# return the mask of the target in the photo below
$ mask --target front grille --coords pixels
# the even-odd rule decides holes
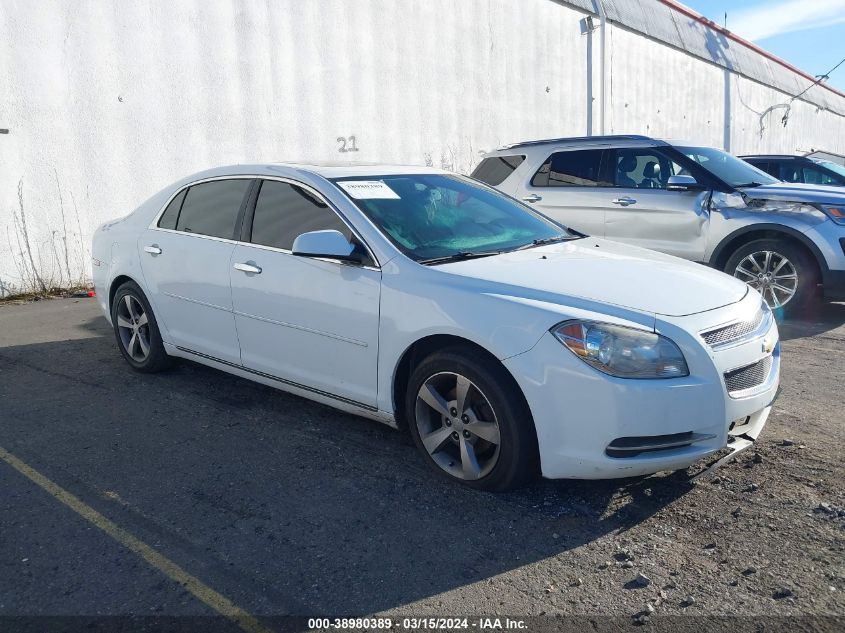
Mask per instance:
[[[765,383],[770,373],[773,362],[773,356],[769,355],[754,363],[738,369],[725,373],[724,376],[725,382],[728,392],[732,395],[736,393],[755,388]]]
[[[752,319],[738,322],[702,333],[702,336],[707,344],[712,347],[716,347],[741,340],[754,332],[758,329],[764,318],[764,312],[761,308]]]

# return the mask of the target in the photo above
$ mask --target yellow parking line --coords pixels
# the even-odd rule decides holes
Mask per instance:
[[[184,586],[191,594],[217,612],[231,620],[248,633],[272,633],[270,629],[263,626],[257,619],[211,588],[151,547],[108,519],[91,507],[20,460],[0,446],[0,459],[39,486],[65,505],[107,534],[116,541],[145,560],[168,577]]]

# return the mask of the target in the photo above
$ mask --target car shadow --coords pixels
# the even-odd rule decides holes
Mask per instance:
[[[818,302],[811,305],[799,316],[786,318],[778,316],[778,326],[780,334],[782,340],[790,340],[815,336],[834,330],[845,324],[845,303]]]
[[[83,326],[94,338],[0,348],[0,370],[6,378],[4,414],[0,419],[1,445],[139,538],[154,543],[161,552],[258,615],[363,614],[379,612],[493,578],[505,572],[566,553],[609,534],[619,534],[647,520],[693,488],[686,473],[611,481],[539,481],[519,491],[500,494],[479,492],[442,480],[425,465],[405,433],[190,362],[181,362],[163,374],[147,375],[132,372],[121,359],[105,320],[97,318]],[[44,579],[28,578],[15,591],[36,591]],[[92,605],[68,603],[68,612],[91,612]],[[52,539],[50,521],[44,521],[39,539]],[[607,561],[615,554],[609,542]]]

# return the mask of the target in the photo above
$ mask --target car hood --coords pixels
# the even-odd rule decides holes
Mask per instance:
[[[725,274],[701,265],[652,251],[602,239],[586,238],[487,257],[455,262],[438,266],[438,270],[509,286],[509,294],[534,298],[531,291],[553,297],[549,300],[565,303],[567,297],[614,305],[658,315],[684,316],[714,309],[741,301],[748,291],[746,284]]]
[[[774,183],[741,189],[744,194],[750,198],[765,200],[779,200],[793,202],[800,202],[830,204],[845,204],[845,193],[841,187],[795,183]]]

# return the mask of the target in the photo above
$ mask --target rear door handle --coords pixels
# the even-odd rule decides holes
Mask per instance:
[[[262,268],[254,264],[255,263],[246,262],[244,263],[234,263],[234,269],[249,274],[261,274]]]
[[[522,200],[530,203],[537,202],[543,199],[542,198],[542,197],[536,194],[530,194],[530,195],[523,197]]]
[[[637,200],[626,196],[626,197],[617,198],[611,201],[615,204],[618,204],[624,206],[630,206],[628,205],[636,204]]]
[[[143,247],[145,252],[154,255],[158,255],[162,254],[162,249],[158,245],[154,244]]]

